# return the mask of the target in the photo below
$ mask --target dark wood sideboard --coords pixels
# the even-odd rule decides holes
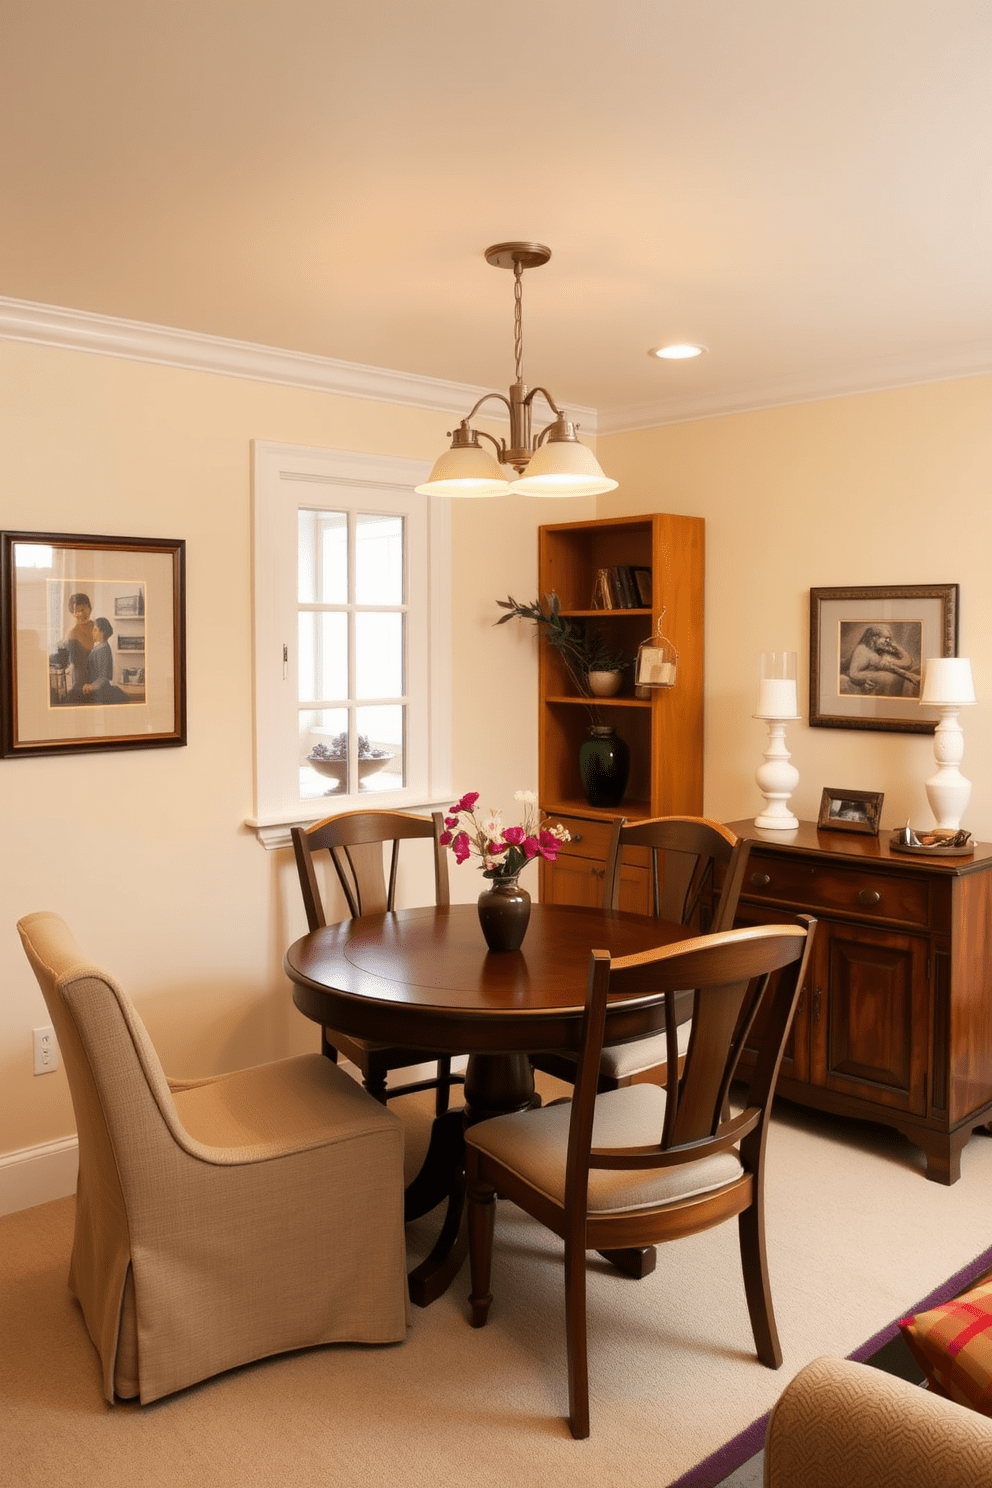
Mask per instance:
[[[960,1153],[974,1130],[992,1122],[992,844],[977,844],[971,857],[940,857],[902,854],[888,847],[890,832],[880,836],[822,831],[808,822],[789,832],[764,832],[745,819],[727,825],[752,843],[737,923],[769,923],[780,910],[812,912],[819,920],[817,939],[777,1087],[781,1096],[826,1111],[892,1125],[925,1151],[929,1179],[951,1185],[960,1175]]]

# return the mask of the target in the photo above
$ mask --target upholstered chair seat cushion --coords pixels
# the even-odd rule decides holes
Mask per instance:
[[[534,1187],[559,1204],[564,1203],[566,1155],[571,1103],[566,1101],[528,1112],[483,1121],[467,1129],[466,1140],[509,1166]],[[592,1169],[589,1175],[588,1211],[605,1214],[631,1211],[716,1190],[739,1178],[743,1168],[734,1150],[667,1169],[633,1171]],[[600,1094],[596,1100],[593,1147],[627,1147],[658,1144],[665,1120],[666,1091],[652,1084],[639,1084]]]
[[[601,1069],[604,1074],[617,1081],[627,1081],[650,1070],[664,1071],[668,1058],[666,1034],[662,1033],[620,1045],[604,1046],[601,1059]],[[678,1051],[681,1057],[686,1053],[692,1025],[690,1019],[677,1025]]]

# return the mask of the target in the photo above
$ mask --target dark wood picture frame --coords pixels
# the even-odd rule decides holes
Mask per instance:
[[[0,758],[186,745],[185,541],[2,530],[0,540]],[[140,605],[118,609],[118,600],[141,594]]]
[[[953,656],[957,654],[959,589],[957,584],[811,588],[810,593],[809,726],[925,733],[933,733],[938,720],[935,711],[920,705],[923,666],[927,658]]]
[[[834,788],[823,788],[817,827],[822,830],[851,832],[877,836],[880,829],[881,810],[884,798],[884,793]]]

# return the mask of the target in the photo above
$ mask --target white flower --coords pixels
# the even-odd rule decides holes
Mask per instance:
[[[521,790],[514,793],[514,799],[523,803],[531,805],[536,805],[538,800],[537,793],[530,791],[523,791]]]
[[[483,821],[480,830],[483,837],[489,840],[495,840],[500,838],[502,834],[502,821],[500,812],[491,809],[489,817]]]

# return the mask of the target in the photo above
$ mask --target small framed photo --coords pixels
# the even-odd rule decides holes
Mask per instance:
[[[927,659],[957,655],[958,588],[956,584],[810,589],[810,726],[926,733],[935,732],[937,712],[920,704],[923,666]]]
[[[879,832],[882,805],[884,798],[884,793],[870,792],[832,788],[823,788],[817,827],[822,830],[854,832],[876,836]]]
[[[186,743],[185,613],[185,545],[183,541],[4,531],[0,537],[0,758],[182,745]]]

